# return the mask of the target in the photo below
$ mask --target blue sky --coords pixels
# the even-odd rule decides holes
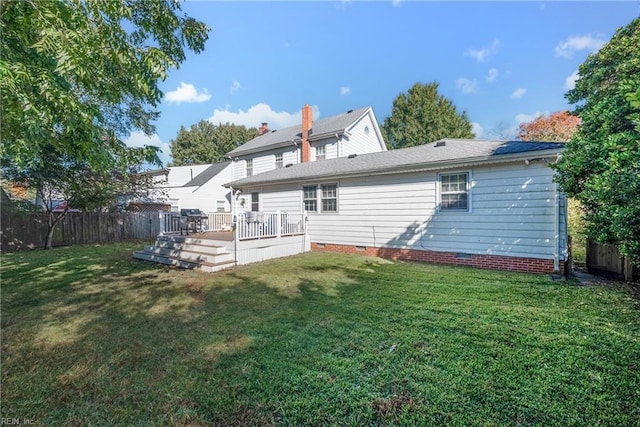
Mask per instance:
[[[181,125],[187,128],[201,120],[211,120],[214,124],[230,122],[254,128],[267,121],[271,130],[299,124],[301,107],[308,102],[314,109],[314,120],[371,105],[380,124],[391,112],[393,100],[416,83],[439,82],[439,94],[451,99],[459,111],[467,113],[478,138],[491,138],[514,132],[519,123],[529,121],[541,114],[571,109],[563,96],[575,80],[579,66],[588,56],[608,41],[619,27],[625,26],[640,15],[640,2],[493,2],[351,1],[249,2],[187,1],[181,4],[185,13],[208,24],[212,28],[205,51],[198,55],[190,53],[179,69],[172,70],[161,86],[165,96],[160,106],[161,116],[156,123],[156,134],[149,137],[135,132],[125,141],[131,145],[152,144],[161,147],[165,164],[170,160],[169,142],[176,137]]]

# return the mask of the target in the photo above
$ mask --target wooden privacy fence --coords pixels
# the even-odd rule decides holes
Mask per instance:
[[[592,239],[588,238],[586,246],[586,262],[587,268],[590,273],[607,276],[627,281],[631,281],[640,277],[640,266],[633,266],[626,256],[621,255],[618,249],[615,245],[607,245],[598,243]]]
[[[52,246],[63,246],[76,244],[109,243],[132,240],[154,239],[159,233],[160,227],[160,217],[158,212],[93,213],[89,212],[69,212],[55,227]],[[47,215],[43,213],[24,213],[2,212],[0,216],[1,224],[1,242],[0,251],[6,252],[43,247],[47,229]]]

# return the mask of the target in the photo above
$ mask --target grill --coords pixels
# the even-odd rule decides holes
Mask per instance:
[[[180,209],[180,228],[181,234],[186,233],[186,234],[207,231],[208,227],[208,215],[207,215],[199,209]]]

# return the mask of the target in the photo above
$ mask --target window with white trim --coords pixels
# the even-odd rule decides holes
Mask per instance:
[[[256,212],[260,211],[259,210],[259,193],[257,192],[252,192],[251,195],[251,211]]]
[[[338,200],[337,196],[338,186],[337,184],[323,184],[321,185],[303,186],[303,201],[304,207],[307,212],[334,213],[338,212]]]
[[[304,207],[306,212],[317,212],[317,185],[311,186],[303,186],[303,201]]]
[[[246,176],[249,177],[253,175],[253,159],[250,159],[246,160]]]
[[[275,154],[275,167],[278,168],[282,168],[284,164],[283,163],[283,153],[279,153]]]
[[[337,212],[337,184],[323,184],[321,187],[322,212]]]
[[[315,154],[316,160],[325,160],[326,158],[326,145],[319,145],[315,147]]]
[[[440,190],[439,194],[440,198],[439,205],[441,211],[450,211],[465,212],[469,211],[469,175],[468,171],[463,173],[439,174],[439,180]]]

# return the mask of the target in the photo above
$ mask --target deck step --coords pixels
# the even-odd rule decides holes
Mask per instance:
[[[170,250],[181,250],[191,252],[199,252],[199,253],[216,255],[217,254],[223,254],[228,252],[226,247],[222,246],[209,245],[195,244],[176,242],[165,240],[158,240],[153,247],[165,249]]]
[[[223,249],[225,251],[219,251],[215,253],[208,253],[205,248],[198,248],[193,246],[189,246],[189,249],[183,248],[169,248],[154,246],[146,246],[144,250],[145,252],[167,257],[180,258],[192,262],[208,262],[212,263],[221,262],[232,260],[232,254]]]
[[[133,257],[141,260],[163,264],[186,269],[195,269],[207,272],[214,272],[235,266],[235,260],[230,260],[219,262],[195,262],[182,258],[160,255],[144,251],[137,251],[133,253]]]
[[[137,259],[188,269],[196,269],[208,272],[213,272],[234,266],[235,262],[233,255],[227,248],[218,244],[220,242],[204,239],[200,239],[183,236],[158,236],[155,245],[151,245],[145,246],[143,250],[137,251],[133,253],[133,257]]]

